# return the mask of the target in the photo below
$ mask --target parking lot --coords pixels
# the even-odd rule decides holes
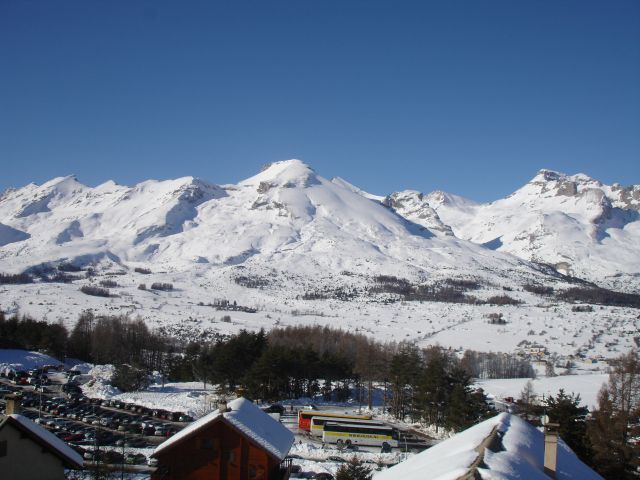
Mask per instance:
[[[138,405],[109,400],[91,399],[84,396],[79,388],[68,381],[70,375],[59,371],[31,371],[27,372],[17,372],[12,376],[0,377],[0,398],[8,393],[19,394],[21,398],[21,413],[50,431],[80,453],[89,462],[98,461],[110,464],[153,465],[153,461],[148,458],[151,450],[184,427],[194,419],[181,412],[170,412],[159,409],[149,409]],[[4,413],[5,401],[0,399],[0,413]]]

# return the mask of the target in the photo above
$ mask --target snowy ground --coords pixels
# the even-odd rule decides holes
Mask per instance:
[[[543,344],[550,352],[564,355],[580,353],[590,356],[616,357],[632,348],[640,327],[639,313],[637,309],[595,306],[593,312],[573,312],[569,303],[540,302],[540,298],[523,291],[509,291],[509,295],[522,301],[520,306],[469,305],[432,302],[398,302],[389,304],[362,299],[349,301],[331,300],[314,301],[296,298],[304,287],[297,287],[293,279],[290,287],[277,293],[269,290],[253,289],[208,278],[204,271],[199,277],[197,266],[192,273],[197,279],[197,284],[187,274],[166,272],[150,275],[128,274],[115,277],[120,286],[112,292],[118,295],[107,299],[85,295],[78,290],[83,281],[72,284],[44,283],[0,286],[0,308],[9,314],[20,313],[54,322],[60,321],[72,329],[81,311],[91,309],[98,315],[126,315],[142,318],[152,328],[164,328],[169,334],[184,338],[196,338],[203,332],[211,336],[232,334],[243,328],[253,330],[291,325],[326,325],[372,336],[380,341],[414,341],[423,346],[436,344],[457,349],[472,349],[480,351],[514,352],[527,342]],[[257,309],[256,313],[218,310],[207,304],[223,299]],[[173,282],[176,292],[138,291],[137,284],[144,282]],[[488,324],[487,314],[501,313],[506,321],[504,325]],[[472,292],[475,296],[484,297],[496,294],[496,290],[486,289]],[[323,283],[329,286],[334,279],[327,278]]]
[[[35,369],[42,366],[49,365],[61,365],[60,361],[47,355],[41,353],[17,349],[0,349],[0,372],[4,371],[7,367],[16,370],[26,370]]]
[[[119,400],[152,409],[161,409],[174,412],[182,412],[194,417],[199,417],[215,408],[217,397],[213,392],[213,388],[210,384],[205,387],[202,382],[182,382],[178,383],[152,384],[143,391],[128,392],[124,393],[109,384],[115,368],[111,365],[97,365],[88,373],[94,378],[82,386],[83,393],[90,398],[112,399]]]
[[[531,380],[533,386],[534,394],[540,397],[548,397],[552,395],[556,396],[560,389],[564,389],[565,393],[570,394],[572,393],[579,394],[582,401],[581,403],[591,409],[597,407],[597,396],[602,385],[608,381],[608,375],[604,374],[593,374],[589,375],[567,375],[552,377],[541,377]],[[475,385],[482,388],[486,393],[491,395],[498,399],[503,399],[507,397],[511,397],[517,399],[526,384],[530,379],[522,378],[517,379],[506,379],[484,380],[478,381]]]

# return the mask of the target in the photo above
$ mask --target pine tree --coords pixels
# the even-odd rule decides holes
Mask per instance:
[[[428,358],[426,367],[420,379],[418,396],[419,398],[420,409],[426,422],[437,427],[444,426],[445,420],[445,413],[451,390],[451,386],[448,378],[447,371],[448,360],[444,352],[439,349],[433,348],[428,353]]]
[[[586,432],[586,416],[588,413],[588,408],[580,406],[580,395],[566,394],[562,388],[556,396],[550,396],[547,400],[546,409],[546,413],[549,417],[550,422],[559,424],[558,431],[559,435],[581,459],[588,461],[590,454],[589,442]]]
[[[340,466],[337,471],[335,479],[338,480],[371,480],[372,477],[371,470],[367,467],[363,465],[354,457],[351,461],[347,463]]]

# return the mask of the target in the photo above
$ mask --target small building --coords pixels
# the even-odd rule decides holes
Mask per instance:
[[[83,469],[83,460],[81,456],[53,434],[33,422],[29,419],[19,414],[11,414],[0,418],[0,477],[13,480],[65,480],[65,469]]]
[[[543,358],[547,355],[547,351],[546,347],[543,346],[538,344],[533,344],[528,347],[527,350],[528,355],[532,357],[539,358],[537,359]]]
[[[288,429],[245,398],[238,398],[196,421],[157,447],[152,456],[158,460],[156,472],[152,475],[152,479],[218,480],[286,480],[289,475],[288,465],[284,461],[294,441],[294,436]]]

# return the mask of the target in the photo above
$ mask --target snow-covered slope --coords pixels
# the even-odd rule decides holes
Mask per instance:
[[[382,202],[375,198],[368,198],[344,181],[324,179],[300,160],[272,163],[258,174],[235,185],[215,186],[190,177],[167,181],[147,181],[130,188],[108,182],[94,188],[84,186],[72,177],[56,178],[41,186],[31,185],[5,193],[0,201],[0,218],[9,239],[0,251],[0,271],[19,272],[41,263],[63,261],[84,265],[103,259],[130,266],[136,263],[152,263],[162,269],[184,271],[196,264],[207,264],[214,269],[240,265],[255,272],[273,270],[311,277],[335,275],[343,271],[367,275],[388,274],[417,279],[450,274],[498,278],[541,275],[525,262],[454,237],[435,212],[416,194],[390,196]],[[414,211],[405,219],[382,203],[389,205],[411,205]]]
[[[531,181],[506,198],[487,204],[478,204],[447,193],[434,192],[421,198],[426,213],[431,208],[442,222],[451,228],[456,236],[498,251],[508,252],[524,259],[553,266],[560,272],[585,279],[609,287],[637,290],[640,286],[640,186],[623,187],[617,184],[610,187],[581,173],[571,176],[548,170],[541,170]],[[392,205],[398,213],[409,219],[415,218],[415,206]],[[407,195],[407,191],[390,196]]]
[[[580,258],[571,264],[572,271],[605,284],[604,272],[628,272],[628,279],[638,270],[636,191],[600,186],[603,196],[584,190],[582,183],[597,184],[577,177],[575,196],[552,195],[558,180],[547,180],[548,173],[507,199],[485,206],[439,191],[425,196],[411,190],[383,197],[369,194],[341,179],[327,180],[301,161],[291,160],[268,165],[259,174],[233,185],[215,185],[190,177],[164,181],[151,180],[129,187],[110,182],[91,188],[70,177],[56,178],[40,186],[32,184],[0,195],[0,273],[33,272],[36,283],[0,285],[0,309],[9,314],[24,313],[72,326],[81,311],[91,309],[96,313],[139,316],[151,325],[183,338],[211,338],[247,329],[271,328],[277,325],[326,324],[362,332],[384,340],[408,340],[481,350],[516,351],[535,341],[542,341],[551,352],[614,355],[631,346],[637,330],[636,310],[629,308],[604,307],[593,311],[572,311],[572,305],[522,289],[524,284],[539,283],[559,290],[568,286],[558,273],[504,251],[511,244],[525,250],[526,241],[514,238],[538,216],[562,219],[555,233],[573,228],[580,239],[591,222],[597,233],[581,243]],[[398,293],[407,285],[430,292],[445,284],[467,296],[457,303],[428,301]],[[563,258],[570,242],[565,238],[539,236],[535,252],[551,252],[533,259],[558,265],[551,255]],[[90,286],[108,288],[108,297],[86,295],[79,289]],[[485,300],[504,294],[519,304],[499,306]],[[503,314],[505,324],[488,326],[488,315]],[[597,215],[590,209],[596,196],[600,205],[612,204]],[[171,292],[149,288],[155,283],[173,284]],[[490,243],[497,237],[504,239],[502,248]],[[553,210],[561,200],[564,214]],[[627,256],[623,265],[616,255]],[[445,283],[453,278],[467,282]]]

